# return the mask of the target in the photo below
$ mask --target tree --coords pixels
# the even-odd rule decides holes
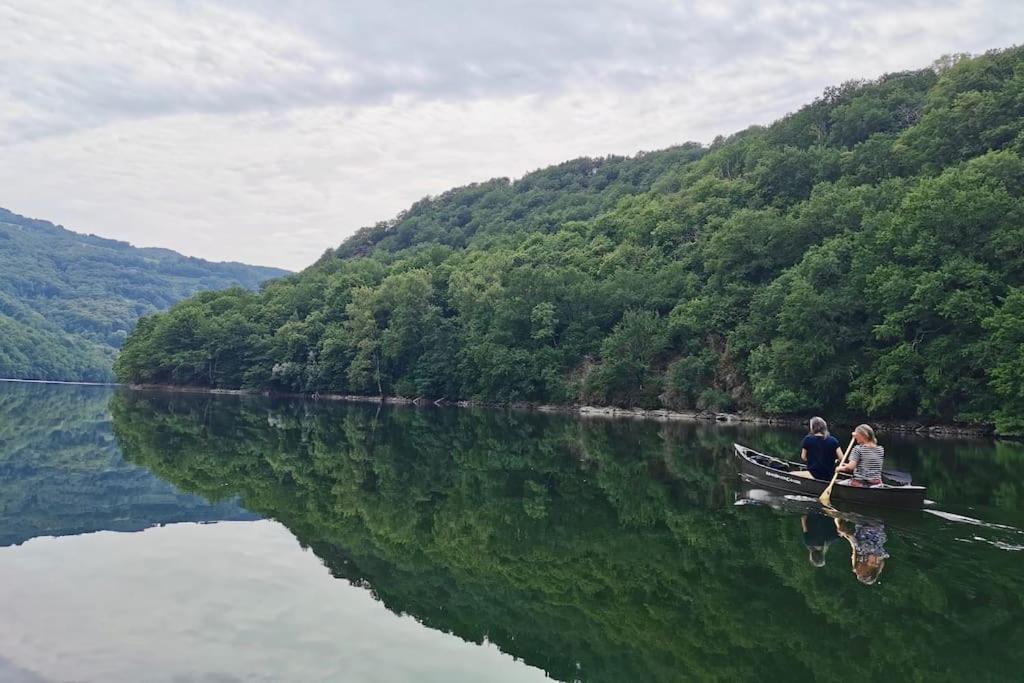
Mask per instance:
[[[845,83],[769,127],[755,126],[703,146],[692,144],[632,157],[576,159],[516,179],[493,179],[425,198],[390,220],[363,229],[298,276],[271,282],[251,301],[235,295],[184,302],[128,337],[117,375],[127,381],[179,382],[296,391],[339,391],[488,401],[591,402],[629,406],[748,410],[777,413],[824,412],[987,422],[1014,429],[1014,358],[1011,293],[1024,286],[1024,47],[951,61],[943,67]],[[22,365],[27,336],[0,360]],[[19,286],[33,292],[46,284],[21,279]]]

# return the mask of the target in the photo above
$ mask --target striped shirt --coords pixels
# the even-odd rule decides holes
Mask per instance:
[[[881,481],[884,456],[884,447],[877,445],[872,446],[858,445],[852,450],[851,459],[856,465],[853,475],[854,479],[875,483]]]

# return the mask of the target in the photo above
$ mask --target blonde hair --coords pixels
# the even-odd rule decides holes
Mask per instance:
[[[810,434],[817,435],[819,434],[827,438],[829,434],[827,423],[823,418],[815,416],[811,419],[809,424]]]
[[[862,424],[855,427],[855,432],[859,433],[866,438],[869,442],[873,443],[877,443],[877,441],[874,429],[868,424]]]
[[[868,557],[856,562],[853,569],[858,581],[866,585],[872,585],[876,583],[885,566],[885,562],[884,558],[879,558],[876,563],[868,561]]]

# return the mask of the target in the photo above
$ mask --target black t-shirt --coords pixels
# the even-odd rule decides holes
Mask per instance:
[[[823,437],[815,435],[806,435],[800,446],[807,451],[807,463],[808,469],[815,478],[829,481],[833,476],[836,463],[836,452],[839,447],[838,441],[834,436]]]

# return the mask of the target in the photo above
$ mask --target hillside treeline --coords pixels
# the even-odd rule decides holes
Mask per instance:
[[[0,208],[0,378],[78,381],[108,381],[112,379],[111,366],[118,350],[139,317],[167,309],[174,303],[203,290],[240,286],[254,289],[265,280],[286,274],[284,270],[233,263],[214,263],[163,249],[133,247],[127,243],[73,232],[46,221],[28,218]]]
[[[498,401],[580,402],[649,407],[754,410],[773,413],[820,412],[994,422],[1002,433],[1024,432],[1024,49],[1016,48],[973,57],[944,58],[928,69],[844,84],[770,126],[750,128],[705,147],[695,144],[624,158],[578,159],[515,180],[495,179],[422,200],[391,221],[361,231],[299,275],[270,283],[258,294],[237,289],[194,296],[168,312],[141,320],[116,363],[122,381],[312,392],[337,392]]]

